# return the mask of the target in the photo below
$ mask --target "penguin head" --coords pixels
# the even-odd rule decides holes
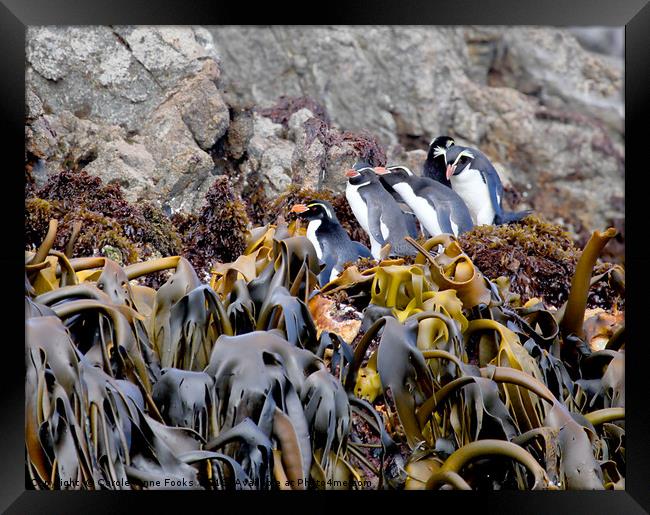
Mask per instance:
[[[355,170],[360,170],[366,168],[372,168],[372,165],[368,162],[364,160],[360,160],[356,162],[355,163],[352,167]]]
[[[296,204],[291,208],[291,212],[297,213],[302,218],[308,221],[319,220],[323,222],[338,223],[338,220],[332,206],[329,202],[322,200],[318,200],[305,204]]]
[[[446,167],[446,176],[449,181],[452,176],[457,176],[470,168],[477,156],[476,152],[466,147],[453,145],[447,149],[445,154],[447,166]]]
[[[372,167],[367,167],[357,168],[348,169],[345,173],[349,183],[353,186],[361,187],[366,186],[372,184],[378,184],[379,180],[376,175]]]
[[[438,160],[446,165],[445,159],[444,157],[447,149],[455,144],[455,140],[449,136],[439,136],[432,140],[429,146],[428,158]]]
[[[404,166],[393,166],[389,167],[375,167],[374,172],[379,178],[382,184],[386,186],[389,191],[393,189],[392,187],[396,184],[409,181],[409,178],[414,176],[413,172],[408,168]]]

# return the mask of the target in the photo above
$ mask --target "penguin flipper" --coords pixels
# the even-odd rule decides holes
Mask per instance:
[[[404,214],[409,235],[413,238],[417,239],[419,237],[419,233],[417,223],[417,218],[414,213],[408,212],[404,212]]]
[[[333,270],[336,264],[337,260],[335,255],[330,254],[325,260],[325,265],[318,277],[319,281],[321,287],[330,282],[330,277]]]
[[[532,213],[532,210],[525,210],[523,211],[516,212],[502,211],[495,216],[495,224],[498,225],[506,224],[520,221],[521,220]]]
[[[372,257],[372,255],[370,251],[367,247],[362,244],[358,242],[353,242],[353,247],[356,254],[356,256],[355,260],[361,258],[368,258]]]
[[[457,227],[457,236],[473,229],[474,225],[471,215],[465,204],[461,199],[461,204],[457,205],[452,208],[450,217],[452,221]]]
[[[442,232],[448,234],[457,235],[454,231],[451,224],[451,211],[448,205],[444,203],[439,203],[437,207],[437,216],[439,225]]]
[[[485,175],[490,195],[490,199],[494,209],[495,215],[495,224],[497,217],[501,217],[503,214],[502,204],[503,198],[503,186],[497,172],[489,162],[488,163],[490,168]]]
[[[382,246],[388,241],[385,239],[381,230],[381,210],[371,202],[370,202],[368,206],[368,220],[370,235]]]

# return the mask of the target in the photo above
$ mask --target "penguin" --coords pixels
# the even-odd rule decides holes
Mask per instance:
[[[445,158],[446,150],[450,147],[455,144],[454,139],[449,136],[439,136],[431,141],[428,151],[427,157],[422,170],[422,175],[441,183],[451,188],[451,184],[446,175],[446,168],[447,164]]]
[[[412,238],[416,239],[420,237],[420,230],[418,226],[417,218],[414,213],[410,212],[406,204],[396,191],[392,189],[389,185],[382,183],[382,185],[391,195],[398,204],[400,209],[401,210],[406,221],[409,234]],[[365,168],[373,168],[373,166],[365,161],[359,161],[353,165],[353,169],[358,171]]]
[[[358,169],[348,169],[345,174],[348,179],[346,187],[346,198],[358,222],[368,235],[371,243],[371,254],[376,259],[380,259],[381,248],[389,242],[391,255],[400,256],[416,254],[416,250],[405,241],[405,237],[411,235],[407,219],[390,193],[383,187],[371,166]]]
[[[450,181],[452,188],[465,202],[476,225],[497,224],[497,225],[514,222],[520,220],[532,212],[531,211],[507,212],[502,209],[503,191],[503,186],[497,172],[487,157],[477,149],[455,145],[446,148],[445,157],[447,163],[445,177]]]
[[[326,201],[320,200],[305,204],[295,204],[291,210],[302,218],[308,221],[307,230],[307,237],[314,247],[318,258],[326,265],[319,275],[319,282],[324,285],[338,277],[344,263],[356,261],[360,258],[370,258],[371,254],[367,247],[358,242],[352,240],[340,223],[331,204]]]
[[[379,167],[373,168],[382,183],[386,183],[396,190],[416,215],[420,223],[432,237],[444,233],[452,234],[456,236],[472,229],[474,225],[469,211],[461,197],[450,188],[430,178],[416,176],[405,166],[393,166],[388,168]]]

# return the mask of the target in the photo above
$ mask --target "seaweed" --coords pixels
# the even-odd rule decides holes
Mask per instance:
[[[260,174],[256,173],[248,174],[247,183],[242,192],[242,199],[244,202],[249,219],[254,226],[262,226],[269,222],[269,211],[271,202],[265,190],[264,184],[260,178]]]
[[[583,319],[589,286],[606,279],[624,295],[623,267],[606,269],[594,276],[595,259],[615,229],[596,234],[581,254],[567,305],[554,314],[538,302],[515,308],[500,297],[508,284],[491,285],[449,234],[410,244],[419,251],[413,264],[394,259],[362,264],[363,274],[351,266],[318,294],[316,278],[320,267],[314,248],[294,224],[253,228],[233,262],[216,266],[212,283],[204,285],[188,260],[177,256],[154,259],[123,267],[109,259],[70,259],[52,248],[60,225],[52,218],[37,251],[26,254],[26,469],[35,488],[62,489],[69,479],[81,478],[78,489],[118,483],[132,489],[147,488],[147,480],[184,479],[203,489],[235,488],[245,482],[259,489],[347,488],[466,489],[621,489],[625,478],[624,431],[624,336],[621,321],[611,320],[604,351],[590,353],[582,347]],[[361,284],[371,291],[365,315],[374,313],[370,326],[344,337],[324,328],[321,305],[331,312],[333,304],[318,295],[344,297]],[[203,214],[188,232],[218,226],[215,217],[237,200],[227,180],[221,180],[212,187]],[[172,268],[174,274],[156,290],[130,282]],[[52,208],[40,200],[41,218]],[[549,245],[548,252],[557,258],[562,251]]]
[[[329,126],[331,122],[328,114],[325,108],[320,104],[311,98],[304,96],[297,97],[285,96],[280,96],[275,104],[268,108],[256,108],[257,112],[263,116],[269,118],[275,123],[282,124],[286,129],[289,120],[294,113],[304,108],[312,112],[314,116]]]
[[[355,240],[363,234],[341,194],[290,187],[281,197],[248,210],[228,176],[217,177],[198,216],[179,212],[169,218],[152,202],[127,203],[118,184],[106,184],[84,172],[65,172],[52,177],[44,187],[27,194],[25,210],[26,415],[25,434],[26,472],[36,489],[60,489],[75,479],[79,488],[147,488],[148,481],[191,481],[196,488],[321,489],[622,489],[625,481],[625,328],[622,310],[625,291],[624,267],[596,260],[617,231],[595,232],[582,252],[562,228],[534,217],[504,227],[479,226],[459,238],[447,235],[420,241],[406,239],[419,253],[408,259],[363,260],[347,264],[335,281],[319,286],[317,278],[322,266],[300,223],[291,218],[290,206],[317,198],[331,201],[343,225]],[[266,196],[253,180],[247,202],[258,202]],[[249,214],[264,221],[265,227],[250,227]],[[612,312],[585,309],[593,305],[607,306]],[[210,265],[213,280],[204,284]]]
[[[182,241],[179,233],[173,223],[163,212],[160,208],[151,202],[147,201],[142,201],[139,206],[145,223],[141,234],[140,241],[152,250],[164,256],[169,255],[175,255],[181,252],[182,245]]]
[[[567,300],[573,274],[574,274],[580,253],[569,233],[557,225],[547,222],[536,216],[528,216],[519,223],[499,226],[485,225],[477,226],[459,237],[459,243],[463,249],[482,272],[490,279],[505,277],[509,279],[512,293],[519,294],[524,302],[536,297],[543,298],[548,305],[558,307]],[[608,309],[622,301],[620,296],[604,282],[598,289],[590,292],[588,303],[588,307],[602,307]],[[611,267],[609,263],[599,263],[600,269]]]
[[[204,275],[208,273],[211,266],[217,261],[224,262],[234,261],[246,249],[246,238],[248,233],[249,221],[243,201],[235,194],[232,182],[227,176],[221,176],[216,179],[206,195],[205,203],[198,217],[197,223],[187,231],[183,246],[184,254],[196,269],[200,270]]]
[[[364,161],[373,166],[385,166],[387,161],[386,153],[376,137],[366,130],[363,130],[357,133],[348,131],[341,132],[333,128],[327,123],[321,119],[314,117],[304,122],[304,127],[307,137],[306,143],[308,147],[313,141],[317,139],[322,143],[326,150],[334,146],[338,146],[344,143],[351,143],[359,160]]]
[[[115,220],[83,208],[67,213],[63,218],[55,247],[63,248],[68,240],[75,222],[81,222],[81,229],[74,243],[73,250],[71,257],[84,256],[104,256],[112,258],[122,264],[130,264],[138,261],[139,255],[136,247],[126,235],[121,225]]]

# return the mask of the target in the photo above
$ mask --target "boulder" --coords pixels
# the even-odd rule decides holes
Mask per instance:
[[[27,151],[35,158],[42,159],[35,180],[43,183],[47,175],[64,167],[83,168],[108,182],[117,181],[123,186],[126,198],[133,201],[145,198],[156,200],[172,210],[198,211],[212,179],[215,166],[210,152],[226,134],[230,121],[229,108],[217,86],[220,70],[209,32],[199,27],[119,27],[30,27],[27,36]]]
[[[388,151],[390,165],[402,162],[418,169],[431,138],[441,134],[451,134],[461,143],[483,149],[501,174],[505,184],[519,191],[520,208],[531,207],[549,219],[567,224],[568,228],[580,234],[622,221],[624,181],[623,60],[591,52],[579,43],[569,30],[537,27],[210,27],[216,52],[221,56],[222,82],[240,97],[258,105],[270,105],[280,96],[308,96],[324,106],[336,131],[371,132]],[[294,181],[300,174],[309,185],[326,185],[340,191],[345,183],[338,175],[351,159],[347,143],[338,141],[332,151],[294,131],[290,138],[297,143],[293,161]]]
[[[448,133],[461,144],[480,148],[492,160],[510,193],[507,200],[521,208],[530,208],[582,235],[612,224],[624,227],[624,137],[621,58],[591,52],[575,38],[576,30],[536,27],[117,27],[29,27],[27,34],[27,94],[26,155],[37,183],[62,167],[85,168],[109,181],[120,181],[129,199],[153,198],[175,210],[197,211],[214,176],[224,173],[236,177],[239,190],[256,177],[270,196],[275,196],[292,183],[315,188],[345,189],[343,171],[359,159],[369,159],[375,164],[405,164],[419,174],[431,138]]]

